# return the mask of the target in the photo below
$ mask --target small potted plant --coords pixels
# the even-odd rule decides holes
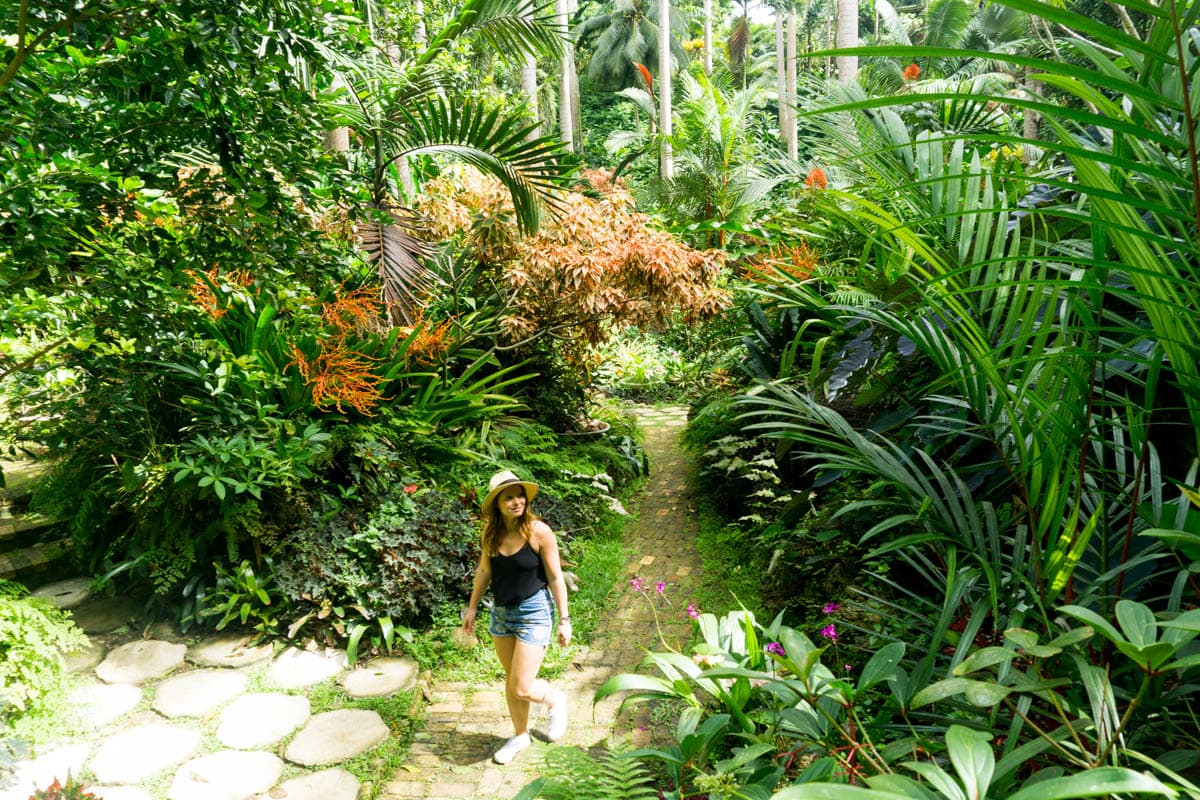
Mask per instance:
[[[43,789],[37,789],[30,795],[29,800],[103,800],[91,792],[85,790],[84,785],[74,780],[68,773],[65,785],[56,778],[50,785]]]

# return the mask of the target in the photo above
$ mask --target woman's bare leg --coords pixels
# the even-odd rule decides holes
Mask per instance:
[[[511,638],[512,646],[507,665],[506,698],[515,733],[519,735],[528,732],[528,722],[531,703],[545,702],[549,693],[549,687],[546,681],[537,678],[537,674],[546,652],[546,646],[533,645]],[[505,659],[501,656],[501,663],[505,664]]]

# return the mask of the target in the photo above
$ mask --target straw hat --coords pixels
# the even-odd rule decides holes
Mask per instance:
[[[513,485],[519,485],[524,488],[528,506],[537,495],[539,488],[538,484],[520,480],[512,471],[504,470],[493,475],[489,481],[487,494],[481,505],[481,510],[485,516],[491,513],[495,499],[506,488]]]

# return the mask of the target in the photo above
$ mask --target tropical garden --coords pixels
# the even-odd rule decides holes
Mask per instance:
[[[401,650],[435,669],[457,669],[442,646],[468,592],[477,549],[476,494],[495,470],[511,468],[543,485],[539,505],[590,591],[575,613],[583,640],[619,574],[620,500],[633,498],[647,468],[629,403],[687,403],[706,556],[728,566],[697,609],[692,647],[653,650],[596,694],[654,706],[663,726],[649,748],[556,756],[521,796],[811,799],[1200,797],[1200,4],[1187,0],[934,0],[912,3],[571,0],[75,0],[69,4],[0,0],[0,443],[48,467],[27,502],[70,538],[72,566],[101,592],[135,594],[150,614],[186,632],[241,627],[270,640],[344,646],[351,657]],[[72,623],[15,581],[0,581],[0,773],[62,687],[61,653],[79,642]]]

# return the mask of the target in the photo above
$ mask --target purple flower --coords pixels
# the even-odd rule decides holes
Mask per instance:
[[[629,583],[633,590],[638,592],[642,591],[643,587],[643,580],[639,577],[634,577],[630,579]]]
[[[785,648],[777,642],[770,642],[765,645],[764,650],[766,652],[779,657],[785,657],[786,653]]]
[[[666,583],[664,581],[660,581],[656,583],[655,589],[657,593],[661,595],[664,591],[666,587]]]
[[[837,642],[838,638],[838,634],[834,624],[830,624],[822,628],[820,632],[822,637],[832,642]]]
[[[824,605],[822,610],[824,614],[828,615],[836,613],[842,607],[838,604],[833,602],[829,602]]]
[[[696,607],[694,603],[689,603],[686,612],[689,618],[694,620],[700,618],[700,613]]]
[[[853,670],[853,666],[850,664],[844,664],[844,671],[849,672]]]

